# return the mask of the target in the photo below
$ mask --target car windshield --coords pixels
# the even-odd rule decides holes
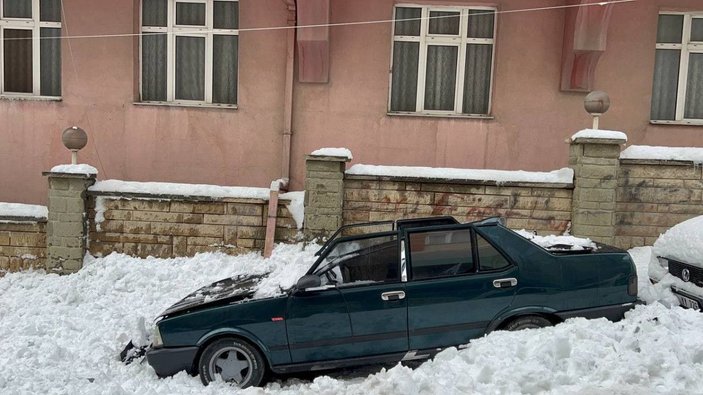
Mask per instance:
[[[336,243],[319,264],[313,274],[321,276],[322,285],[356,284],[389,281],[393,281],[399,278],[398,270],[399,260],[399,248],[396,234],[348,240]]]

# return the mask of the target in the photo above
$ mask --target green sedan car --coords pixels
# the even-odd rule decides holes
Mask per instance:
[[[146,352],[147,360],[159,376],[165,377],[184,370],[194,375],[199,374],[203,384],[220,379],[242,387],[261,385],[267,372],[281,373],[322,370],[357,365],[429,358],[444,348],[462,345],[493,330],[513,330],[553,325],[571,317],[620,319],[636,302],[637,280],[635,268],[628,252],[604,245],[574,251],[567,249],[547,250],[503,226],[499,218],[462,224],[450,217],[429,218],[372,223],[343,227],[318,252],[319,258],[292,289],[283,291],[279,296],[262,299],[252,298],[261,277],[243,276],[223,280],[195,292],[165,311],[157,320],[152,346]]]

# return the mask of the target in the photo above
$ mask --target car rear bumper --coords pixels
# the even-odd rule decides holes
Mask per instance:
[[[184,370],[193,374],[194,360],[199,347],[179,347],[177,348],[164,348],[150,349],[146,354],[147,361],[154,369],[159,377],[167,377]]]
[[[633,302],[592,308],[568,311],[556,313],[563,320],[570,318],[579,317],[589,318],[588,319],[604,317],[611,321],[618,321],[622,319],[625,313],[634,307],[638,302],[634,300]]]

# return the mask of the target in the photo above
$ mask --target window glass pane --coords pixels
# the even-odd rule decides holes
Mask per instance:
[[[213,18],[214,28],[219,29],[239,29],[239,3],[235,2],[215,1],[214,3]]]
[[[430,11],[429,16],[429,34],[455,35],[459,34],[460,19],[459,12]]]
[[[205,25],[205,3],[186,3],[178,2],[176,5],[176,25],[195,25],[200,26]]]
[[[444,46],[432,45],[427,48],[426,82],[425,91],[425,109],[430,110],[442,110],[453,111],[455,102],[456,78],[458,51],[458,47],[454,46]]]
[[[3,16],[6,18],[32,18],[32,0],[3,0]]]
[[[374,282],[393,282],[399,280],[399,247],[396,235],[385,236],[342,242],[336,245],[325,258],[315,273],[321,275],[322,284],[334,284],[338,285],[355,283],[360,284]]]
[[[61,29],[51,28],[40,28],[40,34],[41,38],[40,45],[41,83],[40,88],[40,94],[43,96],[61,96]]]
[[[487,10],[469,10],[468,25],[467,37],[472,38],[493,38],[494,30],[494,24],[495,12]]]
[[[691,37],[691,41],[703,42],[703,18],[694,18],[692,20]]]
[[[238,52],[238,36],[234,35],[213,35],[213,103],[237,104]]]
[[[142,83],[141,100],[146,101],[167,101],[167,58],[166,54],[167,48],[167,34],[145,34],[142,39]]]
[[[48,22],[61,22],[61,0],[40,0],[40,20]]]
[[[167,0],[142,0],[142,26],[150,26],[167,27]]]
[[[655,65],[655,71],[653,84],[651,118],[653,120],[674,120],[676,115],[676,106],[679,72],[680,50],[656,50]]]
[[[460,230],[440,231],[413,233],[409,234],[410,262],[413,279],[420,279],[449,276],[467,273],[475,271],[471,248],[471,238],[469,228]]]
[[[489,110],[490,87],[491,81],[492,55],[492,45],[470,44],[467,47],[465,65],[464,96],[462,112],[468,114],[487,114]]]
[[[397,36],[419,36],[420,34],[422,9],[420,8],[397,7],[395,10],[395,20],[396,18],[394,33]],[[407,19],[415,19],[413,20],[405,20]]]
[[[687,86],[686,101],[684,113],[684,117],[690,119],[703,119],[703,54],[699,53],[691,53],[689,59],[689,67],[687,79]]]
[[[419,58],[419,43],[415,42],[395,42],[393,50],[393,65],[392,76],[391,99],[391,111],[416,111],[417,87],[418,68]]]
[[[657,37],[657,43],[682,43],[682,34],[684,15],[672,15],[660,14],[659,17]]]
[[[4,29],[4,42],[3,46],[4,52],[4,89],[6,92],[29,93],[33,93],[33,69],[32,46],[32,30]]]
[[[200,101],[204,100],[205,59],[205,37],[194,37],[176,36],[176,53],[175,59],[176,65],[175,78],[175,98],[185,100],[196,100]]]
[[[477,247],[480,266],[480,270],[485,271],[495,270],[504,268],[510,265],[506,258],[481,236],[477,234]]]

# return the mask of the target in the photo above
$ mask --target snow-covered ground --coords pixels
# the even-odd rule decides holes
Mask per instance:
[[[244,273],[274,271],[275,282],[292,282],[311,262],[317,246],[277,245],[271,260],[252,254],[233,257],[220,254],[200,254],[193,258],[163,259],[141,259],[115,254],[100,259],[88,258],[86,267],[78,273],[68,276],[31,272],[7,274],[0,282],[0,394],[230,394],[238,392],[222,384],[203,387],[198,379],[182,373],[167,379],[158,379],[147,363],[124,366],[116,357],[128,340],[141,338],[151,326],[153,318],[170,305],[197,288],[222,278]],[[413,370],[400,365],[368,374],[321,376],[311,381],[296,379],[274,381],[262,389],[253,387],[242,392],[249,394],[487,394],[520,393],[583,394],[702,393],[703,361],[703,314],[677,307],[665,290],[653,288],[648,282],[646,272],[652,249],[647,247],[630,250],[640,273],[640,291],[651,304],[636,307],[621,321],[572,319],[555,327],[517,332],[496,332],[471,342],[467,349],[449,349]]]

